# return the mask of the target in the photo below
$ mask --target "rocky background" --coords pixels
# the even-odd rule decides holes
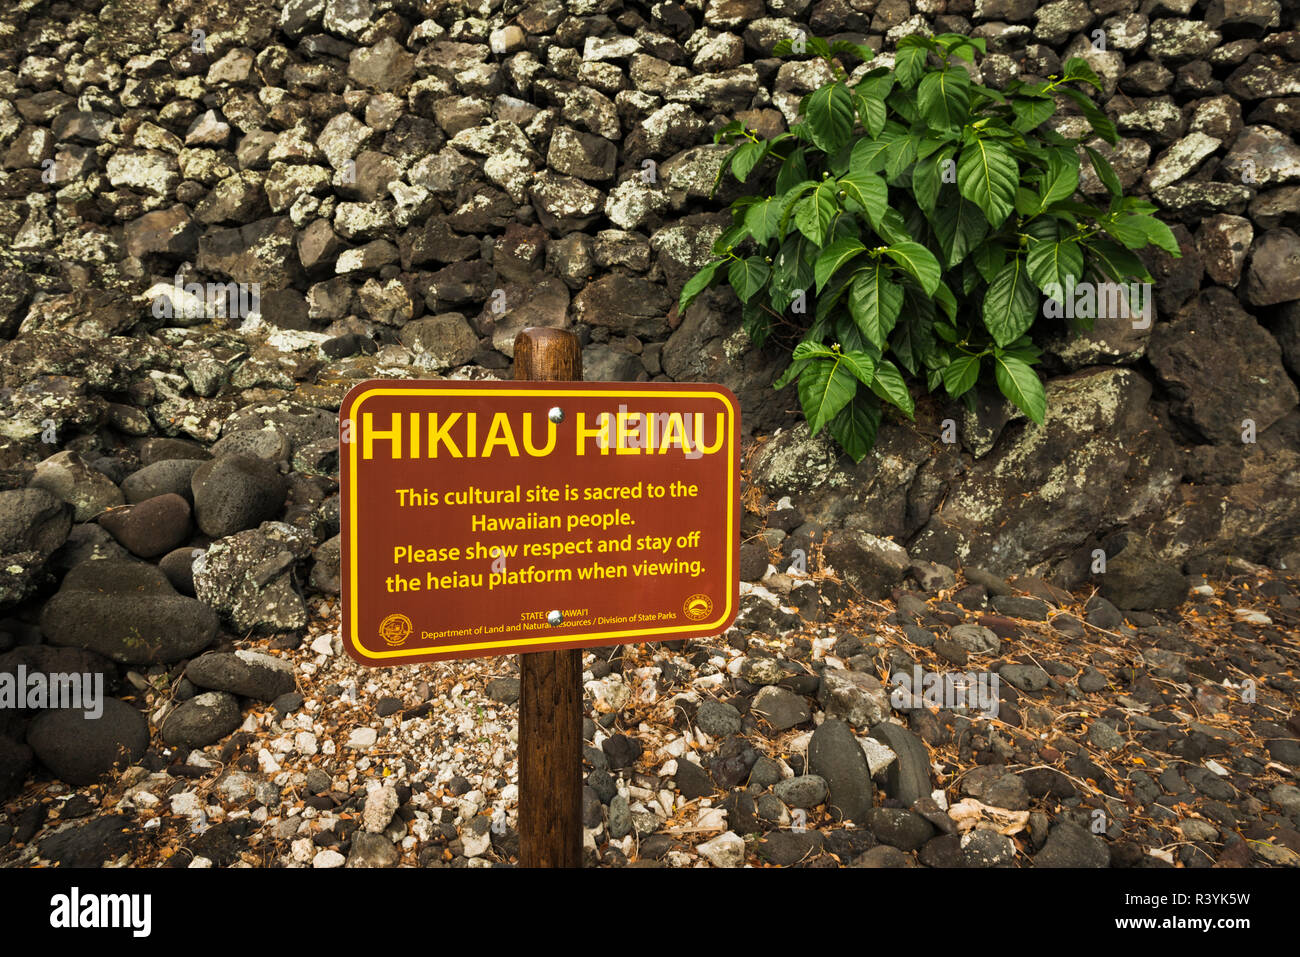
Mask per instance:
[[[338,655],[337,407],[351,384],[373,377],[509,378],[514,335],[528,325],[571,328],[581,337],[587,379],[720,381],[740,396],[750,447],[743,569],[748,613],[716,646],[659,647],[591,658],[590,834],[593,859],[905,863],[1049,863],[1174,863],[1273,863],[1300,862],[1297,826],[1294,569],[1300,562],[1300,34],[1295,1],[761,0],[551,0],[27,3],[0,11],[0,670],[101,672],[113,698],[96,722],[70,712],[0,712],[0,844],[14,861],[307,864],[484,863],[512,856],[511,664],[365,673]],[[731,293],[713,290],[681,315],[674,302],[725,223],[737,183],[708,198],[723,153],[710,133],[735,117],[771,136],[795,119],[798,99],[830,77],[821,63],[770,58],[773,43],[798,31],[870,44],[886,66],[897,38],[914,31],[971,33],[989,41],[977,77],[992,86],[1051,75],[1068,56],[1084,56],[1105,83],[1101,104],[1123,136],[1116,148],[1095,139],[1130,193],[1151,198],[1178,237],[1184,256],[1143,253],[1157,281],[1152,329],[1099,321],[1092,335],[1047,342],[1048,424],[1039,430],[993,395],[975,407],[922,400],[915,422],[886,422],[875,450],[856,467],[797,420],[795,394],[770,389],[783,357],[748,344]],[[880,688],[895,668],[967,666],[1002,672],[1014,719],[892,705]],[[258,310],[190,316],[192,282],[256,289]],[[952,815],[929,794],[934,787],[1000,810]],[[1088,128],[1065,98],[1051,124],[1069,136]],[[1072,718],[1081,695],[1100,695],[1095,724]],[[1107,842],[1093,836],[1091,810],[1105,810]],[[810,831],[791,831],[791,809],[806,811]],[[1225,666],[1217,642],[1240,645]]]

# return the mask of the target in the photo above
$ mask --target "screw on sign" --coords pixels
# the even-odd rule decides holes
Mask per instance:
[[[720,385],[692,383],[601,383],[581,381],[581,356],[576,337],[560,330],[529,328],[515,342],[515,382],[371,380],[351,389],[340,408],[343,637],[349,655],[366,666],[385,666],[520,653],[520,863],[525,866],[581,866],[582,648],[718,635],[735,621],[739,594],[739,412],[734,396]]]

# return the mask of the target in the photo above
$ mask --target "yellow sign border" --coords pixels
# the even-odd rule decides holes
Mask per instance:
[[[532,638],[515,638],[427,648],[372,652],[358,642],[357,561],[356,525],[357,513],[357,448],[360,443],[355,439],[348,443],[349,521],[347,530],[349,549],[348,607],[350,614],[348,642],[361,657],[378,660],[412,658],[527,645],[551,645],[562,642],[599,643],[607,639],[646,635],[667,635],[704,630],[719,626],[731,616],[734,599],[733,589],[728,588],[723,614],[711,622],[679,626],[612,631],[574,637],[553,633]],[[738,410],[725,393],[707,390],[678,391],[614,388],[612,383],[610,388],[575,388],[545,389],[509,388],[447,388],[373,387],[364,389],[349,405],[350,393],[344,397],[341,408],[347,407],[347,420],[357,422],[360,405],[370,396],[393,395],[445,396],[462,395],[541,398],[559,396],[585,397],[607,395],[628,398],[713,398],[722,402],[727,414],[727,569],[730,574],[735,546],[736,462]]]

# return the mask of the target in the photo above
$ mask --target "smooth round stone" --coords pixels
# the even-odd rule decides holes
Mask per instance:
[[[251,528],[277,516],[287,497],[287,483],[274,464],[254,456],[233,454],[203,463],[193,474],[192,485],[197,523],[204,533],[215,539]]]
[[[47,602],[41,616],[41,628],[50,644],[85,648],[121,663],[142,664],[167,663],[189,658],[213,642],[218,626],[217,614],[205,604],[177,593],[159,568],[142,562],[109,559],[87,561],[70,570],[57,594]]]
[[[114,698],[101,697],[98,702],[99,714],[88,708],[87,688],[83,688],[81,707],[44,712],[33,721],[28,731],[27,742],[38,759],[64,782],[76,786],[92,785],[105,773],[116,767],[129,765],[144,755],[149,743],[148,725],[143,715],[129,704]]]
[[[128,550],[143,558],[152,558],[166,553],[185,541],[191,534],[191,507],[184,498],[174,493],[167,493],[127,507],[106,512],[99,517],[99,524],[106,529]]]

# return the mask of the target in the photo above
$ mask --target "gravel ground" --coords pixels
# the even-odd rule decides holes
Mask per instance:
[[[744,584],[739,624],[716,639],[604,649],[584,655],[587,702],[584,817],[587,865],[742,866],[1298,866],[1300,857],[1296,692],[1298,582],[1244,563],[1237,578],[1200,585],[1177,617],[1119,613],[1089,593],[1066,595],[1034,581],[965,583],[916,569],[908,584],[883,603],[846,601],[833,577],[796,578],[770,568],[763,585]],[[234,644],[287,659],[299,687],[270,705],[246,701],[242,727],[218,743],[189,751],[161,745],[110,783],[81,788],[41,779],[7,805],[0,831],[4,865],[221,866],[493,866],[517,860],[517,658],[507,656],[370,670],[340,651],[338,600],[315,600],[306,634]],[[997,716],[910,700],[888,678],[916,666],[926,673],[999,673]],[[159,723],[179,690],[144,688],[135,699]]]

